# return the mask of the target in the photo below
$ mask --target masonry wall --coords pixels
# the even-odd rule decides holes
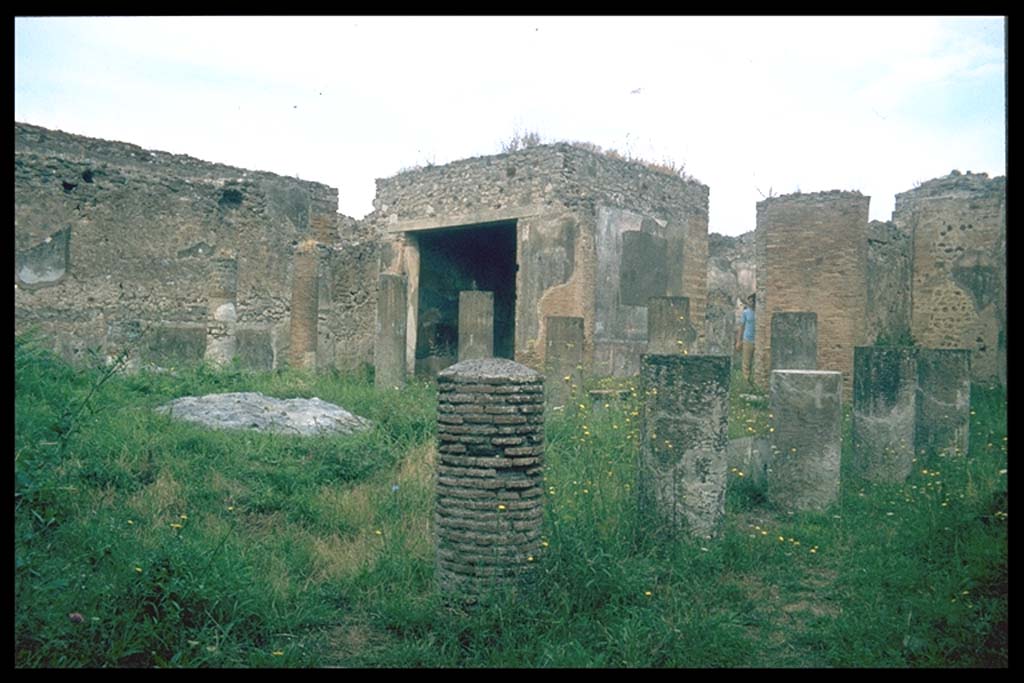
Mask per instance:
[[[910,191],[897,195],[893,218],[898,227],[913,237],[913,272],[911,302],[911,331],[918,345],[934,348],[964,348],[972,351],[971,371],[974,381],[1005,381],[1006,337],[1006,186],[1004,177],[988,178],[987,174],[954,173],[929,181]]]
[[[372,366],[376,316],[377,286],[381,245],[374,232],[363,222],[338,214],[339,234],[327,249],[327,255],[321,271],[319,309],[320,317],[318,351],[318,367],[335,367],[342,371],[360,370]]]
[[[831,192],[792,194],[758,202],[756,232],[757,286],[755,381],[766,387],[771,354],[770,321],[774,311],[804,311],[817,313],[818,344],[818,370],[843,372],[844,397],[851,397],[854,346],[864,345],[867,334],[866,319],[867,234],[869,199],[858,192]]]
[[[321,184],[206,162],[186,156],[146,150],[134,145],[88,138],[15,123],[15,331],[36,328],[53,341],[55,348],[74,361],[85,361],[90,346],[110,355],[129,343],[145,361],[163,365],[202,361],[205,342],[207,283],[211,276],[211,259],[216,256],[237,259],[238,356],[255,366],[277,365],[286,359],[293,244],[313,236],[312,224],[317,223],[324,236],[332,240],[338,229],[337,190]]]
[[[755,232],[751,231],[735,237],[713,233],[708,235],[707,290],[707,302],[705,314],[706,353],[718,355],[733,355],[736,329],[745,298],[756,290]]]
[[[867,339],[869,344],[881,343],[888,344],[906,340],[910,332],[911,291],[912,245],[909,232],[892,222],[870,221],[867,230],[867,277],[866,281]]]
[[[641,298],[649,289],[658,295],[690,296],[692,314],[702,320],[706,295],[707,187],[645,167],[565,144],[532,147],[512,153],[464,160],[443,166],[418,169],[378,181],[374,213],[366,219],[376,227],[383,240],[382,269],[409,274],[410,329],[418,314],[416,284],[422,263],[417,241],[419,231],[460,226],[479,226],[511,221],[516,225],[516,293],[515,360],[535,368],[543,367],[544,320],[552,315],[584,318],[586,363],[601,375],[637,371],[640,345],[646,342],[646,317]],[[654,282],[624,289],[618,278],[624,265],[662,242],[667,248],[657,254],[667,262]],[[613,360],[614,355],[635,357],[633,364]]]

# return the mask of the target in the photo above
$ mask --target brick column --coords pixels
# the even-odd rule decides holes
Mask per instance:
[[[772,454],[767,476],[768,496],[772,502],[789,509],[822,511],[838,500],[840,483],[841,425],[841,400],[842,388],[841,373],[836,371],[776,370],[771,373],[770,398],[773,430],[771,436]]]
[[[644,355],[641,360],[641,383],[644,399],[641,423],[637,489],[642,513],[672,534],[685,529],[697,537],[714,536],[724,513],[728,460],[728,393],[732,360],[726,356]]]
[[[443,370],[438,376],[438,462],[435,516],[437,547],[437,573],[440,590],[447,594],[479,595],[518,578],[539,557],[543,494],[542,466],[544,449],[543,422],[543,376],[531,369],[507,359],[488,358],[463,361]]]

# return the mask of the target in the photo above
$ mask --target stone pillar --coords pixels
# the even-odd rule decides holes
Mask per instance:
[[[546,401],[549,407],[563,407],[571,401],[574,393],[582,391],[583,371],[584,319],[579,317],[546,317],[545,360],[544,370],[546,378],[545,385]]]
[[[813,312],[774,312],[771,318],[771,344],[770,348],[771,370],[800,369],[817,370],[817,314]]]
[[[902,483],[913,470],[917,382],[917,366],[914,348],[855,347],[854,360],[853,414],[853,465],[857,475],[872,481],[888,483]]]
[[[693,345],[697,338],[696,329],[692,324],[689,312],[689,297],[653,297],[648,300],[647,309],[647,321],[648,337],[647,354],[687,354],[693,351]]]
[[[141,367],[141,360],[143,336],[143,326],[141,321],[136,319],[115,319],[107,321],[107,346],[106,361],[108,365],[115,363],[125,353],[123,370],[132,373],[138,371]],[[210,338],[208,333],[207,338],[207,349],[209,349]]]
[[[657,526],[663,527],[673,534],[686,529],[692,535],[703,538],[715,535],[724,512],[728,464],[728,393],[732,360],[726,356],[644,355],[641,360],[641,383],[644,399],[641,419],[637,490],[641,512]]]
[[[316,363],[318,306],[318,265],[317,242],[313,240],[306,240],[295,248],[291,303],[289,365],[294,368],[315,369]]]
[[[966,455],[969,445],[971,378],[970,351],[965,349],[933,349],[917,348],[917,382],[915,444],[918,454],[924,454],[933,451],[947,455]]]
[[[770,400],[773,430],[771,434],[772,455],[767,478],[767,494],[772,502],[788,509],[821,511],[838,501],[840,482],[841,428],[841,402],[842,388],[841,373],[836,371],[776,370],[771,373]]]
[[[458,350],[458,361],[493,357],[494,325],[494,293],[487,291],[463,291],[459,293]]]
[[[480,595],[518,578],[537,559],[540,551],[543,493],[544,417],[543,376],[531,369],[507,359],[490,358],[461,361],[438,374],[438,461],[435,516],[438,584],[442,593],[470,596]]]
[[[378,279],[378,288],[376,333],[374,349],[375,384],[377,388],[396,388],[404,386],[406,377],[406,323],[407,319],[406,300],[406,280],[404,276],[382,272]]]
[[[236,326],[237,320],[236,302],[237,294],[237,259],[226,256],[220,256],[211,260],[211,270],[207,288],[208,311],[206,345],[204,356],[205,361],[216,366],[224,366],[229,364],[237,353],[238,346]]]

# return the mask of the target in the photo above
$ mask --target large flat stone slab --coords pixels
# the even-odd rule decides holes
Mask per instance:
[[[355,415],[340,407],[317,398],[278,399],[255,392],[235,392],[220,394],[211,394],[199,397],[188,396],[179,398],[157,408],[157,412],[169,415],[174,418],[200,424],[217,429],[238,429],[305,436],[320,435],[336,433],[349,434],[368,429],[373,425],[369,420]]]

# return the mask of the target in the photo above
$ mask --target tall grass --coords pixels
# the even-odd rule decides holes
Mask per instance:
[[[959,460],[926,454],[905,486],[868,485],[844,473],[841,504],[823,514],[789,514],[769,507],[758,485],[731,474],[725,528],[715,541],[671,540],[649,529],[634,506],[637,397],[596,405],[585,397],[546,424],[544,547],[527,582],[472,607],[440,599],[434,585],[433,499],[435,388],[415,382],[402,392],[377,392],[365,377],[193,369],[172,374],[115,375],[105,382],[68,431],[60,417],[78,408],[104,375],[102,369],[74,371],[29,340],[18,339],[15,350],[15,666],[444,667],[1007,666],[1006,404],[1004,391],[975,389],[971,453]],[[152,408],[180,395],[251,389],[280,397],[316,395],[375,421],[374,430],[349,437],[302,438],[207,430],[153,413]],[[759,433],[769,424],[762,394],[733,391],[732,436]]]

